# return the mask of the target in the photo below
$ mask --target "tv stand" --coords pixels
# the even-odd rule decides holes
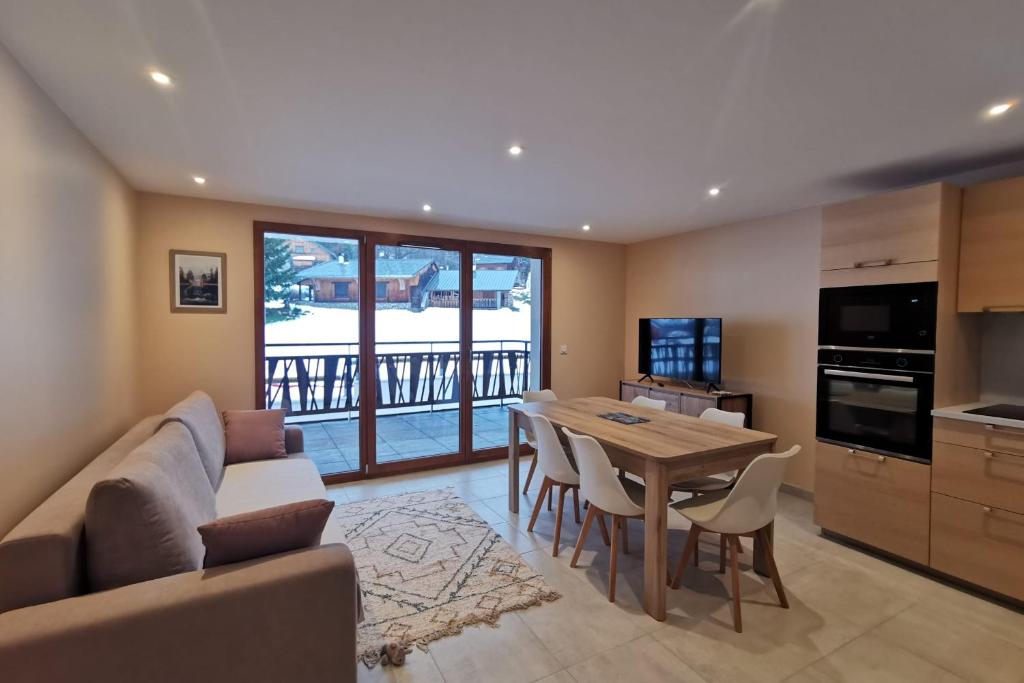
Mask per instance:
[[[645,379],[649,381],[653,384],[655,383],[653,377],[649,374],[644,374],[644,375],[640,377],[637,381],[637,383],[643,382]]]
[[[655,383],[652,377],[650,383],[638,380],[620,380],[620,400],[630,403],[637,395],[666,401],[666,410],[696,417],[709,407],[732,412],[743,412],[746,416],[745,426],[752,427],[752,395],[748,393],[739,393],[724,391],[710,392],[718,386],[711,383],[701,388],[672,383]]]

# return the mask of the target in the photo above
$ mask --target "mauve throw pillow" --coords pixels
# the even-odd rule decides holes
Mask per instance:
[[[320,499],[288,504],[222,518],[197,527],[206,549],[203,567],[208,568],[319,545],[322,532],[334,506],[335,502]]]
[[[235,410],[223,412],[226,438],[225,465],[246,462],[287,457],[284,423],[285,410]]]

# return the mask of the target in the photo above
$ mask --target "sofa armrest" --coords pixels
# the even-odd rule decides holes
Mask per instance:
[[[356,651],[357,577],[352,555],[345,545],[334,544],[148,581],[111,590],[0,613],[0,667],[5,683],[28,681],[146,681],[152,683],[210,680],[332,682],[356,680]]]
[[[301,453],[304,449],[304,435],[301,427],[293,425],[289,425],[285,427],[285,449],[288,454]]]

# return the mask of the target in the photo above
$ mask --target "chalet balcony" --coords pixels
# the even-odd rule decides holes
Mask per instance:
[[[460,377],[458,343],[443,341],[378,343],[375,361],[377,463],[386,463],[458,451]],[[266,344],[266,406],[287,410],[287,422],[303,426],[307,453],[325,474],[358,470],[359,464],[359,356],[356,344]],[[523,391],[530,388],[531,363],[529,342],[518,340],[474,341],[471,360],[473,393],[473,450],[507,445],[507,404],[520,402]]]

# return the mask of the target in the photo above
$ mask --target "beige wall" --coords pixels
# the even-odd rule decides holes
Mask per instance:
[[[0,46],[0,274],[0,435],[0,536],[128,426],[138,411],[134,398],[133,192]]]
[[[1021,344],[1024,339],[1024,313],[989,313],[982,316],[981,332],[982,336],[980,367],[980,391],[982,400],[1019,402],[1024,401],[1024,355],[1021,351]]]
[[[197,387],[210,392],[220,408],[241,408],[255,405],[254,373],[253,260],[252,223],[256,220],[424,235],[551,247],[553,276],[552,335],[552,388],[562,396],[615,395],[622,371],[625,247],[601,242],[562,239],[430,224],[421,222],[364,217],[153,194],[138,195],[138,296],[140,332],[140,393],[145,411],[161,411]],[[227,311],[226,315],[169,313],[168,251],[172,248],[227,252]],[[569,355],[558,354],[560,344],[569,345]]]
[[[788,471],[787,480],[798,487],[813,490],[813,471],[817,328],[817,297],[819,281],[821,209],[808,209],[778,216],[691,232],[627,246],[624,362],[627,375],[637,376],[637,320],[642,317],[723,317],[723,379],[727,389],[749,391],[754,394],[754,427],[780,435],[780,449],[799,443],[804,449]]]

